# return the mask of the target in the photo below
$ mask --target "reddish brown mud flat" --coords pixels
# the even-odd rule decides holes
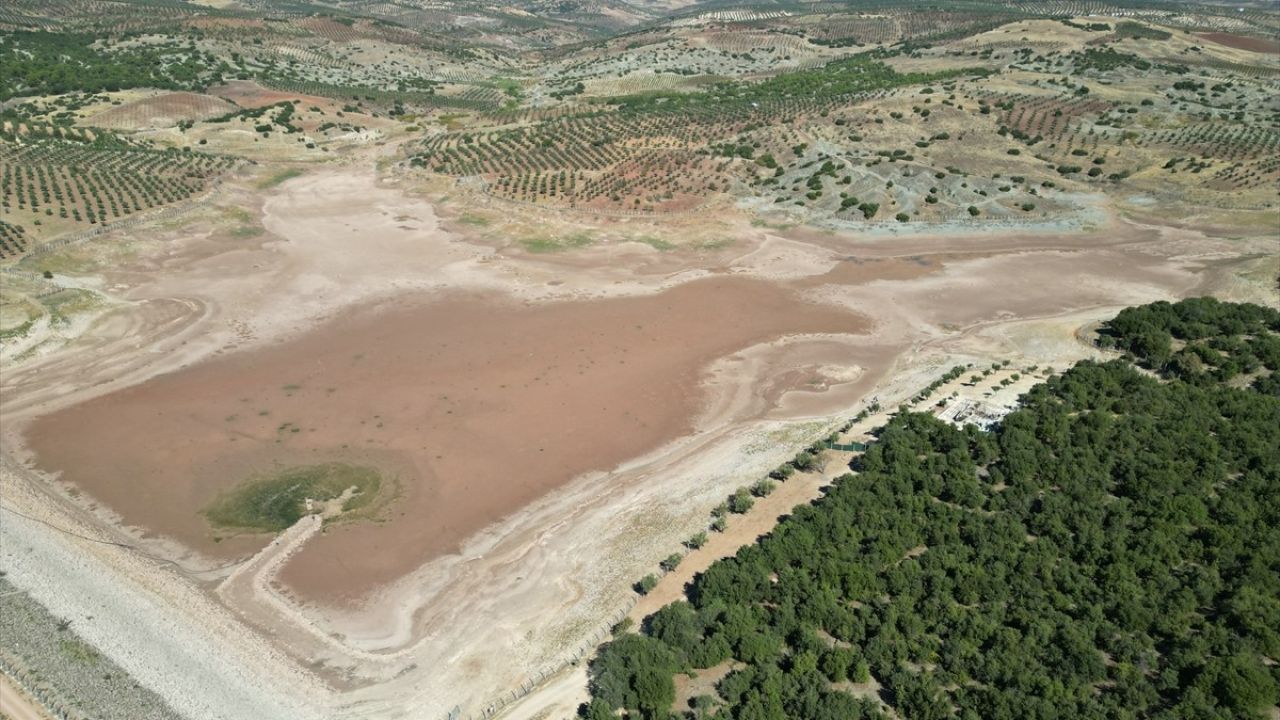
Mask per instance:
[[[459,293],[354,310],[294,340],[210,361],[38,418],[27,435],[41,467],[54,471],[121,515],[124,523],[169,536],[212,557],[236,557],[265,543],[265,536],[222,540],[200,513],[220,494],[252,475],[283,466],[339,460],[373,465],[395,481],[396,495],[377,521],[335,525],[310,543],[288,563],[281,578],[305,600],[352,600],[440,555],[454,551],[465,538],[583,472],[606,469],[688,433],[705,399],[699,391],[701,372],[713,359],[793,333],[863,333],[870,324],[855,313],[808,301],[781,286],[743,278],[711,278],[688,283],[655,295],[602,300],[523,304],[492,296]]]

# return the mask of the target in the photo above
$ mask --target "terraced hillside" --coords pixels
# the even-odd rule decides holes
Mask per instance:
[[[268,142],[273,153],[312,159],[344,143],[404,135],[409,165],[456,182],[465,195],[599,216],[678,214],[730,206],[777,221],[853,226],[865,223],[1083,222],[1096,195],[1191,203],[1205,212],[1266,209],[1276,201],[1280,60],[1263,46],[1278,31],[1275,14],[1251,9],[1230,14],[1215,6],[1111,5],[1103,2],[965,3],[934,11],[884,2],[868,7],[689,8],[668,17],[625,11],[614,18],[629,28],[608,36],[582,25],[583,6],[498,18],[446,5],[427,11],[350,3],[339,10],[271,4],[260,18],[246,8],[201,9],[179,2],[106,2],[91,26],[83,0],[44,4],[23,1],[0,18],[11,30],[0,38],[0,61],[8,63],[5,111],[6,222],[31,236],[53,237],[75,222],[93,223],[190,197],[238,158],[254,160],[254,143]],[[105,168],[156,168],[180,181],[162,192],[132,179],[97,203],[90,185],[103,182],[97,170],[85,176],[84,201],[58,164],[104,144],[94,136],[109,130],[132,146],[94,161]],[[261,106],[296,100],[296,122],[270,110],[263,125]],[[443,32],[431,12],[466,30]],[[39,136],[40,148],[16,148]],[[196,154],[177,159],[166,148]]]
[[[1064,217],[1089,193],[1159,192],[1178,170],[1215,178],[1190,190],[1208,207],[1264,206],[1275,201],[1274,139],[1280,124],[1280,108],[1271,83],[1255,74],[1220,75],[1213,58],[1233,53],[1203,44],[1196,37],[1129,20],[1118,23],[1008,20],[974,35],[818,59],[811,68],[773,71],[759,80],[742,53],[724,52],[739,65],[723,64],[710,76],[698,46],[674,46],[671,32],[641,34],[609,57],[628,67],[645,68],[609,82],[624,94],[600,95],[603,81],[581,76],[575,88],[555,80],[560,111],[476,116],[463,130],[432,134],[412,162],[433,172],[447,174],[504,200],[596,212],[680,213],[724,198],[762,213],[835,221],[893,219],[906,222]],[[771,36],[826,52],[821,46],[774,28]],[[690,63],[681,69],[653,71],[653,58]],[[1252,55],[1258,69],[1277,65],[1274,56]],[[760,31],[752,28],[735,36],[754,42]],[[1053,50],[1034,38],[1055,35]],[[628,80],[649,78],[645,93]],[[769,52],[799,52],[775,42]],[[581,72],[588,66],[564,64],[566,70]],[[659,48],[639,57],[637,48]]]
[[[0,204],[8,223],[30,227],[69,229],[116,221],[137,213],[185,200],[207,189],[210,183],[239,163],[236,159],[193,152],[132,146],[112,136],[83,132],[61,136],[57,127],[34,127],[23,124],[8,132],[6,142],[0,142]]]

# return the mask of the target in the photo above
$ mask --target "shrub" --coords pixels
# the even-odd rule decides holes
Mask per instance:
[[[784,481],[791,477],[795,470],[790,464],[785,464],[774,470],[769,474],[769,477],[775,480]]]
[[[751,491],[752,495],[762,498],[767,496],[773,492],[777,487],[775,483],[767,479],[763,479],[758,481],[752,486]]]
[[[648,574],[635,584],[635,590],[642,595],[646,595],[654,589],[658,582],[658,578],[653,574]]]
[[[817,465],[817,456],[813,453],[807,451],[799,453],[793,460],[792,464],[796,469],[805,472],[816,469]]]

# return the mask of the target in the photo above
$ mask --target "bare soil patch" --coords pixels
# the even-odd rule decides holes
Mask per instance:
[[[38,702],[32,699],[19,689],[17,685],[5,675],[0,675],[0,716],[17,720],[49,720],[51,717]]]
[[[682,713],[692,708],[694,699],[700,696],[705,695],[718,698],[716,685],[735,669],[733,661],[726,661],[716,666],[706,669],[698,670],[689,674],[678,674],[674,677],[676,692],[676,696],[671,708],[673,713]]]
[[[84,121],[88,125],[119,130],[136,130],[146,128],[171,127],[184,120],[203,120],[225,114],[236,109],[230,102],[214,96],[183,92],[174,92],[123,104],[106,110]]]
[[[830,284],[843,285],[860,284],[876,281],[903,281],[915,279],[942,270],[943,266],[942,259],[936,256],[918,256],[881,258],[850,256],[843,258],[826,273],[805,279],[804,284],[815,286]]]
[[[335,105],[335,101],[330,98],[269,89],[251,81],[233,80],[219,86],[209,88],[209,93],[222,98],[244,108],[257,108],[285,101],[299,100],[309,106],[315,105],[326,107]]]
[[[1280,53],[1280,43],[1274,40],[1221,32],[1211,32],[1207,33],[1197,33],[1197,37],[1225,46],[1253,52],[1272,54]]]
[[[298,594],[313,599],[354,599],[439,555],[454,551],[465,538],[583,472],[611,467],[688,433],[704,399],[698,391],[702,368],[716,358],[792,333],[862,333],[869,323],[857,314],[806,301],[788,289],[746,278],[710,278],[648,296],[580,302],[521,304],[486,295],[461,293],[355,310],[305,336],[266,349],[227,356],[42,417],[33,423],[28,438],[42,466],[55,471],[122,515],[123,522],[170,536],[212,557],[235,557],[266,542],[222,541],[199,514],[222,492],[251,476],[284,465],[327,462],[362,462],[399,481],[400,496],[378,523],[333,527],[310,543],[286,567],[282,577]]]

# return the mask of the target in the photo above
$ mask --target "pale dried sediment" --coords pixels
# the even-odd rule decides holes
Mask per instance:
[[[0,556],[9,579],[57,616],[74,620],[78,634],[118,663],[140,683],[162,696],[180,713],[202,720],[304,720],[324,718],[327,693],[323,685],[265,638],[249,630],[231,612],[165,566],[122,547],[71,512],[64,512],[44,494],[29,487],[23,470],[6,461],[0,471],[4,509],[0,511]]]

